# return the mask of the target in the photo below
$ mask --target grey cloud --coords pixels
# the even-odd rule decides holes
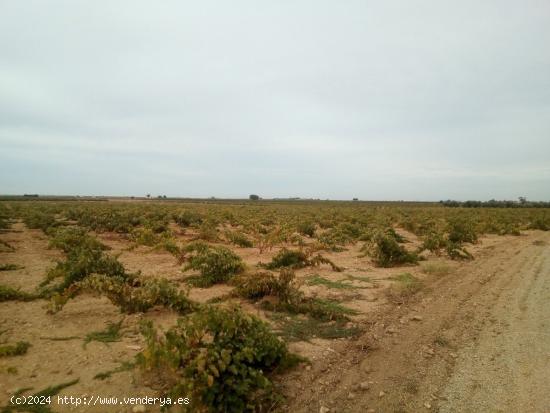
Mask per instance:
[[[332,2],[326,1],[237,2],[63,1],[7,1],[0,4],[0,193],[142,194],[156,191],[173,195],[206,196],[245,196],[252,191],[267,196],[359,197],[375,199],[508,198],[524,195],[534,199],[550,199],[550,93],[549,4],[545,1],[365,1]]]

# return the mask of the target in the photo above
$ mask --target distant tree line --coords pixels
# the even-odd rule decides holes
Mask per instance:
[[[440,204],[446,207],[482,208],[550,208],[550,202],[540,201],[529,201],[524,197],[519,197],[518,201],[506,200],[501,200],[477,201],[473,200],[463,201],[456,201],[452,200],[440,201]]]

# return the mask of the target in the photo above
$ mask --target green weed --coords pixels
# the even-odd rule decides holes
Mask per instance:
[[[416,264],[418,261],[418,257],[415,253],[409,252],[402,246],[391,236],[379,234],[375,239],[371,247],[367,251],[373,258],[375,264],[381,267],[391,267],[404,264]]]
[[[144,312],[153,307],[159,305],[173,310],[181,314],[186,314],[197,309],[197,304],[188,299],[187,292],[178,290],[176,286],[165,278],[135,278],[130,281],[120,277],[111,277],[99,274],[94,274],[74,285],[62,294],[53,295],[50,311],[55,312],[60,310],[69,299],[82,292],[87,291],[97,294],[106,296],[113,304],[118,306],[124,313]]]
[[[307,317],[285,316],[275,313],[272,317],[277,323],[275,331],[287,341],[308,341],[313,338],[331,339],[356,337],[362,331],[357,327],[347,327],[348,322],[344,320],[340,320],[331,322],[324,322],[314,318]]]
[[[184,248],[186,253],[191,253],[192,255],[186,258],[187,264],[183,270],[189,270],[191,269],[200,271],[201,277],[199,281],[195,280],[195,285],[206,287],[218,283],[227,281],[232,277],[244,271],[245,267],[240,257],[227,248],[219,246],[212,246],[202,243],[192,243]]]
[[[334,271],[340,272],[341,268],[337,266],[330,260],[318,254],[312,257],[309,256],[309,254],[302,250],[289,250],[283,247],[272,259],[272,261],[262,266],[268,269],[273,270],[281,268],[285,268],[298,269],[310,266],[318,266],[322,264],[329,264]]]
[[[389,297],[395,301],[402,302],[410,297],[419,291],[423,288],[423,284],[420,280],[409,273],[402,273],[392,278],[396,283],[389,288],[386,293]]]
[[[22,269],[25,267],[14,264],[3,264],[1,265],[0,266],[0,271],[12,271]]]
[[[108,343],[117,342],[121,340],[121,331],[123,319],[118,322],[119,323],[108,322],[105,330],[93,332],[87,334],[84,339],[83,347],[85,348],[90,342],[94,341],[101,342],[105,344]]]
[[[231,231],[226,231],[225,236],[230,243],[234,244],[243,248],[249,248],[253,247],[253,243],[246,235],[241,232]]]
[[[0,284],[0,302],[11,301],[30,301],[36,299],[37,295],[24,292],[14,288],[4,285]]]
[[[21,341],[13,345],[8,344],[0,345],[0,358],[5,357],[17,356],[26,354],[30,346],[31,346],[29,342]]]
[[[312,275],[307,281],[307,285],[311,286],[320,285],[324,286],[331,289],[347,290],[351,290],[361,288],[353,285],[344,281],[334,281],[321,277],[318,275]]]
[[[135,362],[124,361],[117,367],[111,370],[96,374],[93,379],[100,380],[104,380],[111,377],[114,374],[131,370],[136,366]]]

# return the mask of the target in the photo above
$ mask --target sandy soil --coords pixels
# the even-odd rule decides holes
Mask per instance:
[[[309,358],[312,363],[281,378],[279,382],[288,401],[281,411],[316,412],[326,407],[332,412],[379,412],[437,410],[448,412],[490,411],[515,412],[544,412],[549,406],[548,391],[549,373],[544,368],[550,360],[549,302],[550,284],[550,233],[532,232],[520,237],[484,237],[481,243],[469,248],[477,258],[473,262],[459,263],[432,256],[420,266],[381,269],[373,266],[369,259],[360,257],[358,245],[338,254],[323,254],[345,269],[340,274],[327,267],[301,269],[297,274],[307,295],[338,299],[361,313],[352,319],[367,332],[358,338],[291,343],[291,349]],[[143,315],[123,315],[105,299],[84,295],[69,302],[60,313],[47,315],[44,300],[0,303],[0,343],[24,340],[32,344],[27,355],[0,359],[0,407],[6,405],[11,394],[21,388],[33,387],[33,392],[78,378],[79,382],[59,394],[71,396],[155,396],[155,392],[135,370],[116,373],[104,380],[93,379],[95,375],[116,368],[124,361],[131,361],[144,344],[138,328],[140,318],[149,318],[162,327],[173,325],[177,315],[162,309],[154,309]],[[0,234],[1,239],[16,247],[16,252],[0,252],[0,263],[18,264],[25,268],[0,273],[0,282],[30,292],[42,281],[46,272],[63,254],[48,248],[47,238],[39,231],[29,230],[18,222],[13,231]],[[142,247],[129,250],[130,243],[118,234],[98,234],[101,241],[109,245],[129,271],[140,271],[146,276],[164,277],[184,285],[182,267],[171,254]],[[387,300],[385,292],[392,276],[408,272],[423,280],[426,286],[417,296],[398,306]],[[83,339],[88,333],[104,329],[107,322],[114,322],[124,319],[122,340],[108,345],[96,342],[83,346]],[[307,286],[307,280],[315,274],[337,282],[350,275],[372,278],[373,284],[352,281],[359,288],[354,290],[335,290],[320,286]],[[259,261],[268,262],[278,249],[260,255],[255,248],[233,248],[252,269]],[[221,285],[206,289],[191,289],[190,298],[202,302],[229,293],[232,287]],[[133,407],[81,406],[77,408],[53,405],[52,411],[107,412],[131,412]],[[428,276],[421,271],[425,264],[444,263],[452,272],[444,277]],[[262,312],[251,304],[242,302],[246,309],[262,317]],[[403,232],[413,247],[418,241],[413,235]],[[181,242],[187,240],[191,234],[181,234]],[[150,412],[159,410],[148,406]]]
[[[433,282],[411,302],[372,316],[370,331],[358,340],[333,346],[322,362],[314,363],[310,370],[296,373],[291,381],[284,384],[291,397],[287,411],[302,412],[408,412],[430,411],[453,412],[550,412],[550,318],[550,233],[533,232],[527,235],[503,239],[480,246],[476,252],[476,260],[459,266],[453,273]]]

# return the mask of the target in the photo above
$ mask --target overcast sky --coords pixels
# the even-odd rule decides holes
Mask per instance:
[[[265,197],[294,196],[339,199],[437,200],[442,199],[514,199],[521,195],[531,199],[550,200],[550,4],[549,0],[311,1],[292,0],[284,1],[155,1],[1,0],[0,5],[0,193],[143,195],[244,197],[253,192]]]

